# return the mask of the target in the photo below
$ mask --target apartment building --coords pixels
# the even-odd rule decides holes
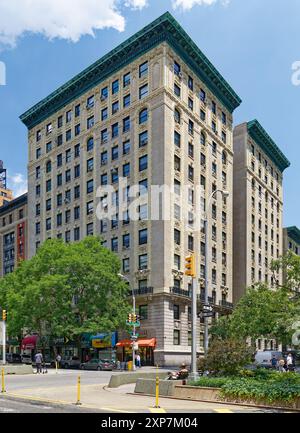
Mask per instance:
[[[25,194],[0,207],[0,277],[5,276],[5,275],[14,271],[20,261],[27,259],[28,238],[27,215],[27,194]]]
[[[272,260],[279,258],[282,254],[283,242],[282,227],[283,205],[283,190],[282,186],[284,170],[289,167],[290,163],[258,121],[254,120],[248,123],[244,123],[234,128],[234,201],[233,214],[234,222],[234,236],[233,249],[234,253],[233,266],[233,290],[235,303],[244,294],[247,287],[260,282],[274,286],[275,282],[270,267]],[[282,284],[282,273],[275,277]]]
[[[285,255],[290,251],[299,256],[300,256],[300,231],[298,227],[294,226],[290,227],[288,227],[283,229],[283,255]],[[283,278],[285,282],[286,276],[285,272],[284,271],[283,274]]]
[[[191,288],[189,279],[184,276],[184,258],[192,253],[196,254],[199,308],[203,300],[204,252],[205,248],[203,229],[195,230],[194,223],[197,205],[204,206],[213,191],[226,189],[229,193],[228,199],[215,195],[207,212],[209,219],[209,267],[210,284],[209,300],[215,307],[216,314],[228,313],[232,308],[232,277],[233,127],[232,113],[242,102],[234,91],[170,14],[166,13],[119,46],[22,115],[21,119],[28,128],[29,158],[28,178],[29,184],[29,257],[33,256],[42,242],[49,238],[62,238],[67,242],[77,241],[88,235],[101,235],[105,246],[119,255],[123,272],[135,293],[141,321],[139,336],[142,340],[139,349],[146,363],[173,364],[190,360],[191,344]],[[99,205],[109,211],[125,197],[125,202],[132,203],[127,187],[123,189],[119,182],[121,177],[126,178],[129,186],[137,185],[137,197],[147,196],[148,202],[138,205],[138,218],[134,221],[127,212],[117,209],[111,218],[98,217],[96,211]],[[160,207],[160,215],[166,207],[171,209],[169,218],[153,218],[152,185],[174,188],[174,194],[164,194],[165,200]],[[98,190],[109,185],[115,188],[111,202]],[[203,351],[202,326],[199,319],[199,352]],[[128,351],[128,339],[118,345]],[[188,214],[188,222],[183,221],[183,213]],[[202,186],[203,194],[198,193],[198,186]]]
[[[0,161],[0,207],[6,204],[12,200],[13,200],[13,194],[11,190],[7,188],[7,170],[4,168],[3,161]]]

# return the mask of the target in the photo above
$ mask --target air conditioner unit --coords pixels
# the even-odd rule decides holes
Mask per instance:
[[[100,99],[103,103],[107,98],[107,97],[102,95]]]

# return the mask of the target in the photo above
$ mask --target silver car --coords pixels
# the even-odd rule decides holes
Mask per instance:
[[[115,367],[115,365],[113,361],[107,360],[93,359],[89,361],[81,364],[80,368],[83,370],[88,370],[107,371],[112,371]]]

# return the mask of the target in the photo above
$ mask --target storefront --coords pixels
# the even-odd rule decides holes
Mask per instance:
[[[37,335],[27,335],[22,341],[21,348],[22,354],[28,355],[32,357],[30,358],[33,359],[34,355],[35,354],[39,338],[39,336]]]
[[[138,349],[135,354],[139,354],[141,358],[141,362],[142,366],[154,366],[154,350],[156,346],[156,338],[144,339],[137,339]],[[127,362],[132,360],[132,341],[128,339],[124,339],[117,343],[117,359],[121,362]]]

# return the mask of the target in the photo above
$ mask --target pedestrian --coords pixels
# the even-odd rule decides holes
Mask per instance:
[[[280,372],[286,372],[285,365],[285,360],[282,358],[281,358],[278,363],[278,368]]]
[[[286,360],[287,370],[288,371],[294,371],[294,361],[293,357],[291,353],[289,353]]]
[[[138,353],[136,357],[137,367],[141,368],[141,357],[139,353]]]
[[[57,368],[60,368],[61,359],[62,359],[60,354],[58,354],[56,358],[57,366]]]
[[[121,363],[118,359],[116,362],[116,369],[120,371],[121,369]]]
[[[37,370],[37,374],[41,374],[42,372],[43,355],[42,354],[40,350],[36,353],[35,357],[35,361]]]
[[[178,373],[178,380],[182,380],[184,386],[185,384],[186,386],[186,380],[188,377],[189,373],[186,367],[186,364],[184,363],[182,363],[181,368]]]
[[[271,363],[272,369],[276,370],[278,365],[278,363],[277,359],[275,355],[273,355],[271,361]]]

